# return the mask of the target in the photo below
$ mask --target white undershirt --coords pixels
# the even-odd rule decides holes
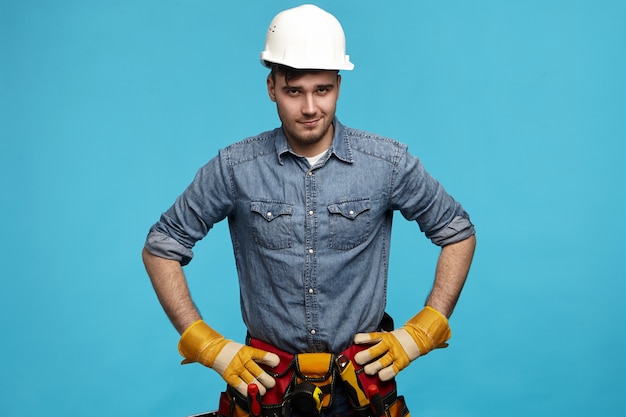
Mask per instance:
[[[325,150],[325,151],[315,156],[311,157],[306,157],[311,167],[313,167],[327,152],[327,150]]]

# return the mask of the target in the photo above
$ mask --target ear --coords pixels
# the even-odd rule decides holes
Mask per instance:
[[[340,95],[341,79],[341,75],[339,74],[337,74],[337,98],[338,100]]]
[[[271,101],[276,102],[275,88],[275,84],[270,74],[269,74],[266,80],[268,92],[269,97]]]

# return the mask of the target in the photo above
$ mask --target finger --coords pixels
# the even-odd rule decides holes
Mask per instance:
[[[274,378],[264,371],[257,363],[253,361],[247,362],[245,367],[247,371],[252,377],[255,381],[252,382],[257,383],[262,385],[266,388],[272,388],[275,386],[275,382]],[[259,386],[259,392],[261,389]],[[261,393],[262,396],[265,393]]]
[[[354,337],[354,343],[357,344],[364,344],[375,343],[381,340],[380,334],[378,332],[375,332],[371,333],[357,333]]]
[[[254,361],[268,366],[273,368],[277,366],[280,362],[280,358],[276,354],[259,349],[250,347],[247,347],[247,351],[250,356]]]
[[[381,356],[385,354],[389,350],[388,345],[384,341],[380,341],[380,342],[373,346],[363,351],[357,353],[354,357],[355,361],[360,365],[364,365]]]
[[[370,363],[364,367],[364,370],[367,375],[376,375],[383,367],[383,366],[380,361],[376,361]]]
[[[247,397],[247,388],[249,384],[254,384],[256,385],[261,396],[265,395],[266,391],[266,386],[257,378],[252,374],[246,370],[241,373],[240,377],[243,382],[245,387],[246,395]]]
[[[368,350],[364,350],[355,354],[354,359],[355,362],[360,365],[363,365],[369,362],[373,359],[370,354]]]
[[[395,377],[398,373],[398,370],[394,369],[397,367],[393,366],[388,366],[388,367],[381,369],[378,373],[379,379],[382,381],[386,381],[390,380]]]
[[[254,356],[256,361],[263,364],[273,368],[279,365],[280,361],[280,358],[276,354],[269,352],[261,351],[259,352],[263,355],[255,356],[257,355]]]
[[[247,397],[247,385],[245,382],[241,381],[236,385],[230,384],[232,386],[240,393],[245,397]]]
[[[268,374],[264,372],[263,373],[257,376],[257,379],[261,385],[267,389],[270,389],[274,387],[276,383],[274,378]],[[259,388],[259,391],[261,391],[261,388]],[[262,396],[265,393],[261,393]]]

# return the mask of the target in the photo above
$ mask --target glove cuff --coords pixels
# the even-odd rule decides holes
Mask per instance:
[[[198,320],[188,327],[181,335],[178,346],[179,353],[186,359],[181,362],[184,364],[196,362],[200,362],[206,366],[212,367],[217,355],[221,349],[217,349],[217,353],[206,350],[225,338],[209,326],[202,320]]]
[[[407,322],[405,326],[425,335],[427,338],[417,338],[416,341],[422,355],[436,348],[443,348],[448,346],[446,342],[452,335],[449,326],[447,318],[437,310],[427,305],[425,308]]]

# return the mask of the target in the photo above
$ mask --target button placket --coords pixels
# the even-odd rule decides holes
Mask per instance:
[[[305,305],[307,321],[307,326],[309,330],[309,343],[313,349],[319,344],[318,328],[319,310],[316,290],[317,274],[317,221],[316,198],[316,188],[314,171],[310,170],[306,172],[305,179],[305,223],[306,237],[305,235],[306,268],[304,276],[305,300]]]

